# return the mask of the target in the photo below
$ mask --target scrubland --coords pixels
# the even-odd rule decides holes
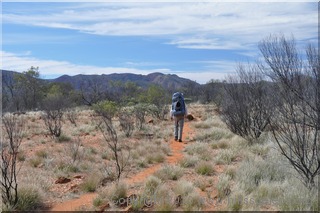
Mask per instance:
[[[187,109],[196,119],[185,123],[189,127],[183,139],[182,158],[175,163],[168,163],[168,157],[175,157],[172,150],[173,136],[173,124],[170,119],[161,121],[150,117],[153,122],[143,124],[141,131],[136,129],[130,137],[121,132],[116,118],[115,123],[119,141],[125,145],[124,152],[130,156],[129,164],[119,182],[115,179],[114,166],[114,157],[97,125],[98,121],[96,116],[92,110],[84,108],[76,108],[77,117],[75,125],[65,118],[63,122],[62,136],[55,138],[50,136],[45,127],[40,112],[29,112],[25,115],[26,127],[18,158],[19,174],[18,172],[19,194],[18,210],[50,209],[57,204],[70,200],[79,198],[85,193],[94,193],[94,199],[90,201],[90,205],[76,207],[74,210],[123,210],[129,207],[132,210],[146,210],[168,211],[183,210],[187,211],[198,210],[276,210],[287,211],[307,210],[319,211],[318,194],[319,187],[309,190],[304,186],[296,172],[280,153],[272,138],[267,132],[256,141],[250,144],[242,138],[230,132],[220,119],[213,105],[190,104]],[[130,183],[131,178],[147,169],[152,167],[156,170],[137,181]],[[62,177],[70,180],[62,184],[55,183]],[[130,197],[131,201],[125,203]]]

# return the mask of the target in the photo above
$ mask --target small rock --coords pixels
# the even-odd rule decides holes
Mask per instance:
[[[71,179],[64,177],[59,177],[58,180],[55,181],[55,184],[62,184],[67,183],[71,181]]]
[[[153,118],[152,120],[151,118],[148,122],[149,124],[153,124],[154,122]]]
[[[81,175],[77,175],[72,178],[76,179],[83,179],[83,176]]]
[[[180,195],[178,195],[175,200],[175,203],[176,207],[180,207],[182,202],[182,196]]]
[[[186,117],[187,119],[191,121],[192,120],[194,120],[194,116],[190,114],[189,113]]]

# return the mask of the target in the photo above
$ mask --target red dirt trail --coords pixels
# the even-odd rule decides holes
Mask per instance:
[[[137,183],[145,182],[145,179],[154,173],[158,170],[166,163],[169,164],[175,164],[179,162],[183,157],[183,150],[186,144],[185,142],[181,143],[177,142],[173,138],[170,142],[171,155],[167,157],[165,163],[161,163],[156,164],[148,168],[147,168],[131,177],[124,179],[124,182],[130,185]],[[55,204],[53,206],[50,210],[53,211],[73,211],[92,206],[92,202],[94,198],[99,194],[95,193],[88,193],[78,197],[80,198],[70,200]],[[189,141],[185,139],[193,138],[193,131],[191,130],[188,122],[185,122],[183,134],[183,140],[187,142]]]

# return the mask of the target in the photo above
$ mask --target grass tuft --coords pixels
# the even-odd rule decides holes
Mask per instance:
[[[197,156],[188,156],[184,157],[182,160],[181,159],[179,163],[181,167],[186,168],[190,168],[195,167],[196,164],[199,160]]]
[[[38,191],[35,189],[29,186],[30,187],[24,187],[19,189],[18,192],[18,202],[16,208],[18,210],[23,211],[27,211],[34,210],[44,205],[41,197]]]
[[[177,180],[183,176],[183,169],[182,171],[181,167],[169,165],[165,165],[159,170],[155,173],[155,177],[156,176],[162,180]]]
[[[202,161],[198,163],[195,168],[196,173],[202,175],[210,176],[214,174],[214,170],[213,165],[209,162]]]
[[[157,177],[153,176],[152,176],[148,177],[148,178],[145,183],[144,190],[145,194],[150,195],[150,196],[153,195],[161,184],[161,180]]]
[[[99,185],[100,181],[100,180],[99,176],[95,175],[92,175],[90,176],[86,179],[84,181],[80,186],[80,188],[83,190],[81,191],[88,192],[95,192]]]
[[[120,199],[126,198],[127,196],[127,187],[125,183],[119,182],[117,183],[115,183],[111,188],[108,195],[110,200],[114,202],[116,204],[122,200]]]
[[[203,208],[205,203],[203,198],[198,194],[195,192],[193,192],[186,196],[183,201],[182,207],[184,211],[199,211]]]

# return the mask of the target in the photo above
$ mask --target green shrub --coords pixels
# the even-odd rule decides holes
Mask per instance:
[[[41,197],[39,193],[36,189],[29,186],[30,187],[23,187],[19,188],[18,193],[18,202],[16,208],[18,210],[23,211],[27,211],[34,210],[44,205]]]
[[[198,163],[195,168],[196,173],[197,173],[201,175],[206,175],[208,176],[213,175],[214,171],[213,165],[209,162],[202,161]]]

